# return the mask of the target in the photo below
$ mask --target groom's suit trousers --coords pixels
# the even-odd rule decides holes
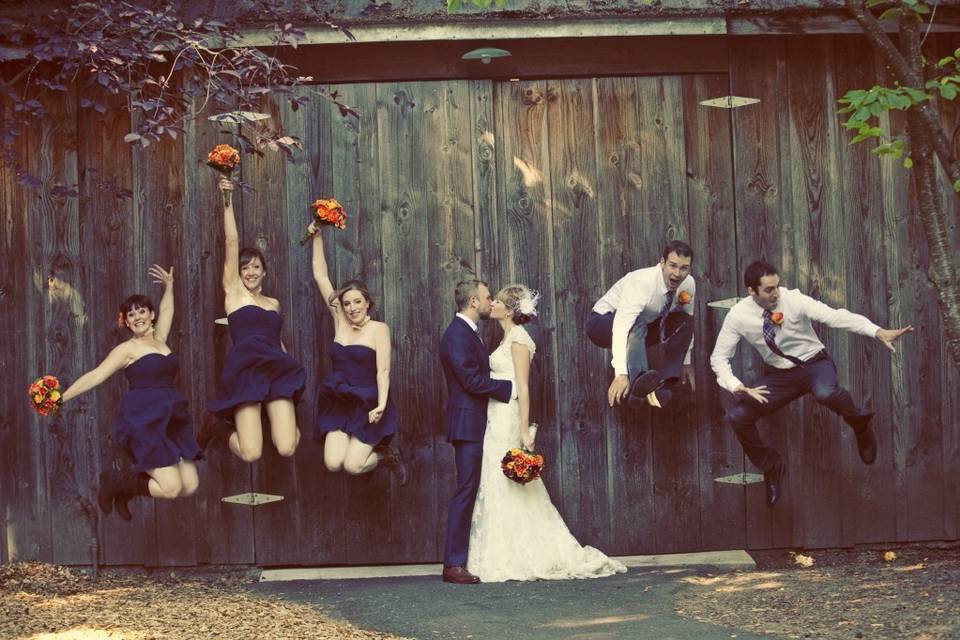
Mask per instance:
[[[444,565],[452,567],[467,565],[472,514],[479,486],[482,462],[483,442],[453,441],[457,474],[457,488],[449,507],[444,558]]]

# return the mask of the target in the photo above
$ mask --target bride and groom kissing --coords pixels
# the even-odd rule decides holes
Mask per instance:
[[[530,429],[530,366],[537,347],[523,326],[537,315],[538,296],[525,286],[511,283],[493,297],[486,282],[470,279],[457,284],[454,297],[458,311],[440,341],[440,355],[447,387],[447,436],[455,450],[457,488],[449,508],[442,580],[458,584],[498,581],[602,577],[626,571],[626,567],[590,546],[582,547],[567,528],[540,478],[526,484],[515,484],[500,472],[500,461],[506,451],[517,447],[534,448],[534,435]],[[479,333],[479,321],[489,318],[499,321],[504,335],[500,344],[489,356]]]

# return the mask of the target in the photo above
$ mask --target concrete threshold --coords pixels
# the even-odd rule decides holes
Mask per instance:
[[[385,578],[417,576],[440,576],[442,569],[442,564],[412,564],[400,565],[266,569],[261,572],[260,582],[273,582],[303,580],[331,580]],[[624,556],[615,558],[630,568],[660,568],[700,566],[721,568],[726,571],[743,570],[755,570],[755,562],[744,550],[719,551],[637,556]]]

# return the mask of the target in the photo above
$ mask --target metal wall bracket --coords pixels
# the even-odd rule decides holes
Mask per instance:
[[[223,502],[246,505],[255,506],[283,500],[283,496],[264,494],[253,492],[248,493],[243,493],[232,496],[224,497],[220,500]]]
[[[746,106],[753,104],[759,103],[760,99],[746,97],[732,96],[725,96],[717,98],[700,101],[701,105],[710,107],[727,108],[731,109]]]
[[[710,307],[718,308],[723,309],[730,309],[743,298],[737,297],[732,297],[732,298],[710,301],[706,304]]]
[[[763,475],[755,473],[745,473],[747,472],[721,477],[715,478],[715,482],[738,485],[746,485],[759,483],[763,482]]]

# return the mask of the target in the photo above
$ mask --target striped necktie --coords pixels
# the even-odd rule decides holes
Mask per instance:
[[[662,308],[661,309],[660,316],[659,335],[661,343],[666,341],[666,331],[667,317],[671,309],[675,292],[672,290],[668,290],[665,296],[665,300]]]

